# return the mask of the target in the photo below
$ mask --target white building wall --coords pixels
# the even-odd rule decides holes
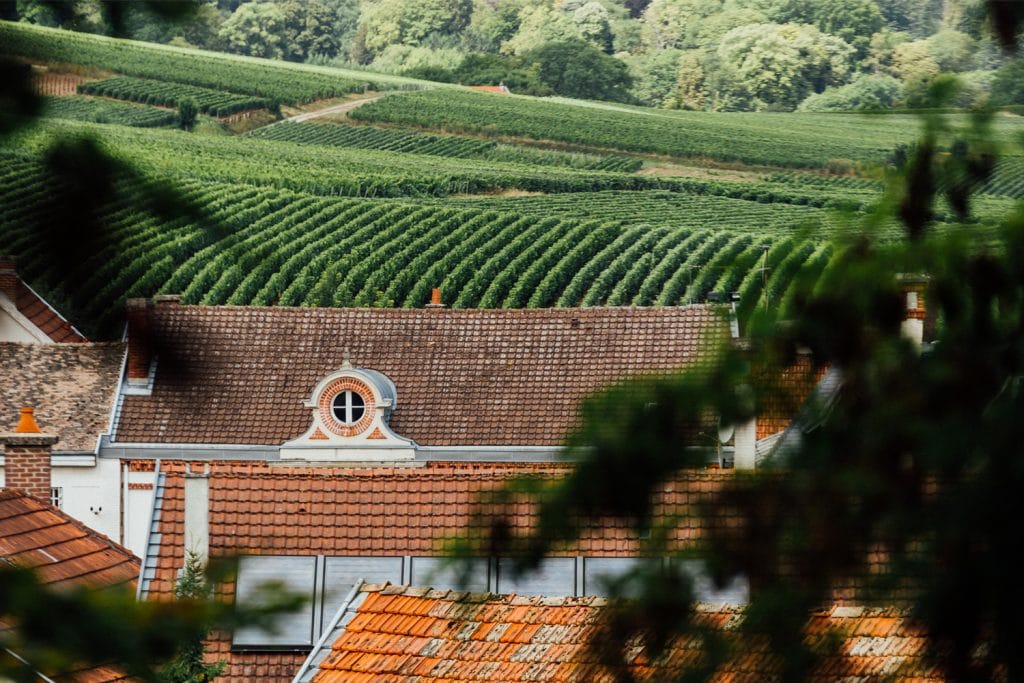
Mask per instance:
[[[18,312],[13,303],[7,296],[0,292],[0,341],[7,342],[53,343],[51,339],[44,334],[22,315]]]
[[[62,510],[90,528],[125,546],[138,556],[142,557],[147,544],[153,501],[155,476],[153,472],[128,472],[118,459],[97,458],[95,466],[62,466],[58,463],[51,469],[51,485],[62,489]],[[4,468],[0,464],[0,489],[5,485]]]
[[[119,462],[115,460],[98,459],[94,467],[53,467],[51,474],[52,486],[63,488],[63,511],[98,532],[103,534],[116,541],[121,542],[121,510]]]

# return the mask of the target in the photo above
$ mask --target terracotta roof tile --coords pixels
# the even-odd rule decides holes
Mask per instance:
[[[335,309],[184,306],[164,301],[153,308],[151,326],[159,360],[152,396],[126,396],[118,430],[118,440],[129,442],[232,443],[276,445],[301,435],[309,425],[311,414],[303,404],[318,381],[341,366],[347,351],[354,366],[377,369],[396,383],[399,404],[390,421],[394,431],[423,445],[558,445],[576,423],[580,399],[599,388],[632,375],[670,372],[708,359],[716,336],[723,341],[729,328],[715,310],[706,306],[679,307],[503,310],[398,309]]]
[[[364,673],[375,680],[399,683],[439,683],[443,681],[575,681],[612,680],[606,671],[593,667],[594,655],[586,648],[597,627],[604,601],[575,598],[560,599],[489,595],[467,605],[464,593],[408,590],[404,600],[386,594],[392,587],[369,586],[354,618],[334,643],[313,679],[317,683],[363,680]],[[925,639],[901,613],[890,610],[863,610],[854,617],[839,609],[811,616],[806,627],[808,645],[820,644],[837,635],[841,644],[836,653],[823,658],[809,681],[874,680],[933,683],[944,680],[924,659]],[[700,608],[697,619],[723,632],[736,647],[711,679],[719,683],[770,680],[780,666],[763,638],[742,634],[737,630],[743,613],[735,608]],[[698,636],[685,636],[671,643],[663,654],[653,661],[639,647],[629,655],[631,672],[638,681],[664,680],[678,674],[699,658]],[[434,638],[409,638],[411,629],[424,630],[423,620],[433,621]],[[881,625],[896,632],[883,636],[861,636],[862,631],[875,632]],[[495,643],[493,633],[502,633],[504,643]],[[527,614],[533,623],[522,622]]]
[[[287,554],[380,555],[438,554],[443,539],[464,534],[478,496],[506,482],[514,474],[532,473],[547,477],[564,476],[567,466],[493,463],[470,468],[437,464],[421,468],[328,469],[283,467],[264,463],[211,462],[209,533],[211,555],[266,554],[283,551]],[[172,595],[176,573],[184,557],[184,462],[167,460],[160,465],[167,476],[158,529],[160,536],[156,575],[149,588],[155,598]],[[729,472],[695,471],[680,474],[679,480],[663,486],[659,515],[677,515],[695,505],[733,476]],[[586,529],[576,547],[563,549],[562,554],[592,553],[622,557],[637,552],[638,540],[622,521]],[[699,527],[680,527],[672,538],[681,547],[695,542],[701,536]],[[532,524],[532,509],[523,505],[513,520],[523,530]],[[439,514],[437,500],[445,493],[444,514]],[[389,495],[404,503],[387,503]]]
[[[91,452],[95,450],[98,436],[106,431],[114,404],[125,347],[122,343],[45,344],[0,342],[0,393],[0,432],[13,431],[19,416],[19,407],[34,406],[37,420],[44,431],[58,435],[60,439],[54,448],[55,452]]]
[[[19,312],[55,342],[62,343],[79,343],[88,340],[54,309],[29,287],[19,280],[15,285],[14,303]]]
[[[107,586],[127,584],[134,585],[140,571],[140,560],[125,548],[47,504],[19,491],[5,489],[0,491],[0,558],[20,566],[33,567],[44,583],[58,587],[74,585]]]

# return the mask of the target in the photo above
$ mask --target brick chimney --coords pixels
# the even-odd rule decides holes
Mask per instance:
[[[128,347],[126,369],[126,379],[129,385],[147,384],[152,359],[151,316],[153,304],[150,300],[142,298],[127,299],[126,308]]]
[[[17,291],[17,287],[19,280],[17,273],[15,260],[13,256],[4,255],[0,255],[0,291],[12,300],[16,300]]]
[[[56,435],[43,433],[35,421],[33,407],[21,408],[20,420],[14,432],[0,434],[5,460],[4,472],[6,488],[19,489],[38,499],[48,503],[50,499],[51,487],[51,448],[59,440]]]
[[[904,316],[901,326],[901,333],[918,348],[922,346],[924,335],[924,329],[927,312],[925,299],[928,277],[920,275],[902,275],[898,277],[904,306]]]

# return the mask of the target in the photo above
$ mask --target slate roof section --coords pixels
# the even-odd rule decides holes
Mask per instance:
[[[157,301],[152,313],[151,328],[158,360],[152,396],[126,396],[117,431],[121,442],[218,443],[277,445],[301,435],[310,424],[311,412],[302,405],[318,381],[341,366],[348,352],[353,365],[381,371],[397,385],[398,406],[391,419],[392,430],[425,446],[503,445],[558,446],[577,421],[580,400],[601,387],[639,374],[665,374],[708,360],[716,340],[726,341],[729,323],[713,308],[701,305],[680,307],[503,310],[204,307]]]
[[[20,566],[33,568],[44,584],[58,588],[73,586],[107,587],[121,585],[134,586],[140,570],[140,560],[122,546],[49,505],[17,490],[3,488],[0,492],[0,560]]]
[[[396,586],[364,586],[365,598],[313,678],[314,683],[447,683],[454,680],[487,682],[546,681],[615,681],[608,671],[597,667],[586,643],[595,632],[605,604],[600,598],[560,598],[478,595]],[[939,672],[924,660],[925,637],[899,611],[840,607],[811,616],[805,630],[808,644],[824,644],[832,633],[839,634],[840,644],[835,654],[823,657],[814,673],[805,680],[816,682],[886,680],[895,683],[929,683],[943,680]],[[780,672],[779,661],[770,655],[765,639],[740,633],[737,629],[742,616],[741,609],[705,606],[698,610],[697,620],[732,637],[733,653],[710,680],[737,683],[776,680]],[[699,653],[698,636],[687,636],[672,642],[663,656],[652,662],[641,649],[631,653],[630,670],[636,681],[673,680]]]
[[[35,417],[44,431],[58,435],[60,439],[54,448],[54,452],[95,452],[98,436],[107,431],[116,396],[125,350],[124,343],[38,344],[0,341],[0,432],[14,430],[21,406],[35,407]]]

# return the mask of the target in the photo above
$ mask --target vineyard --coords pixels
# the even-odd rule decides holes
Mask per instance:
[[[181,292],[188,303],[255,305],[374,305],[423,306],[432,287],[441,286],[447,303],[457,307],[503,307],[601,305],[674,305],[702,301],[711,290],[739,291],[747,307],[757,305],[765,293],[775,302],[785,298],[798,266],[806,262],[822,272],[829,263],[829,247],[815,238],[690,227],[658,227],[558,216],[527,215],[508,210],[468,209],[317,196],[266,187],[191,181],[178,185],[185,198],[206,208],[202,225],[183,219],[169,221],[140,211],[142,180],[121,185],[119,198],[103,210],[105,248],[69,272],[58,270],[33,234],[50,191],[39,163],[8,157],[0,170],[0,251],[19,254],[19,269],[76,320],[93,321],[90,332],[109,335],[117,330],[125,297]],[[64,289],[67,282],[78,283],[74,290]]]
[[[373,149],[393,152],[432,155],[456,158],[471,158],[520,164],[564,166],[577,169],[631,172],[638,170],[643,163],[638,159],[615,155],[575,153],[504,144],[469,137],[432,135],[409,130],[360,126],[284,122],[279,124],[258,129],[249,134],[253,137],[314,145],[325,145],[361,149]]]
[[[130,77],[117,77],[109,79],[80,84],[77,89],[79,93],[168,107],[177,107],[183,100],[190,99],[195,101],[199,111],[219,117],[226,116],[241,111],[265,107],[269,104],[266,99],[224,92],[196,86]]]
[[[75,64],[113,71],[130,76],[180,83],[277,100],[283,103],[301,103],[371,89],[420,87],[417,82],[396,77],[242,57],[135,41],[119,40],[96,35],[51,29],[28,24],[0,21],[0,48],[4,53],[36,61]]]
[[[857,229],[888,188],[878,163],[918,134],[916,117],[827,114],[720,114],[664,111],[619,105],[485,94],[452,88],[385,95],[347,112],[354,123],[278,122],[238,136],[220,122],[191,133],[174,128],[176,113],[148,105],[172,107],[187,97],[216,117],[277,102],[302,102],[370,87],[404,88],[419,85],[405,79],[362,80],[365,74],[230,56],[0,22],[0,46],[25,58],[106,68],[118,75],[83,85],[80,91],[105,97],[47,97],[44,117],[5,139],[0,147],[0,253],[14,253],[27,280],[86,332],[101,339],[120,333],[125,298],[166,293],[182,294],[186,303],[309,306],[422,306],[435,286],[443,288],[445,303],[459,308],[682,304],[703,301],[710,292],[737,292],[742,317],[761,305],[784,309],[792,303],[797,281],[822,282],[848,229]],[[55,140],[89,139],[120,162],[116,196],[95,209],[95,221],[104,227],[98,250],[69,268],[55,264],[36,232],[53,222],[55,188],[45,171]],[[980,235],[1024,195],[1024,157],[1003,157],[992,179],[972,199],[970,232]],[[172,187],[199,212],[175,219],[148,197]],[[1001,117],[993,126],[1003,142],[1024,133],[1018,117]],[[954,214],[941,198],[932,206],[941,230],[956,230]],[[884,238],[901,234],[894,220],[872,226]]]
[[[177,113],[146,106],[138,106],[97,100],[83,97],[69,96],[67,97],[51,97],[45,98],[44,110],[47,116],[57,118],[140,127],[156,127],[172,125],[177,121]]]
[[[837,162],[881,162],[898,145],[916,140],[920,123],[915,116],[902,115],[719,113],[651,110],[615,105],[542,99],[471,92],[427,91],[392,95],[370,103],[352,112],[350,116],[363,122],[555,141],[613,150],[710,159],[789,167],[826,167]],[[995,129],[999,140],[1011,144],[1024,129],[1024,124],[1016,118],[1000,120]]]

